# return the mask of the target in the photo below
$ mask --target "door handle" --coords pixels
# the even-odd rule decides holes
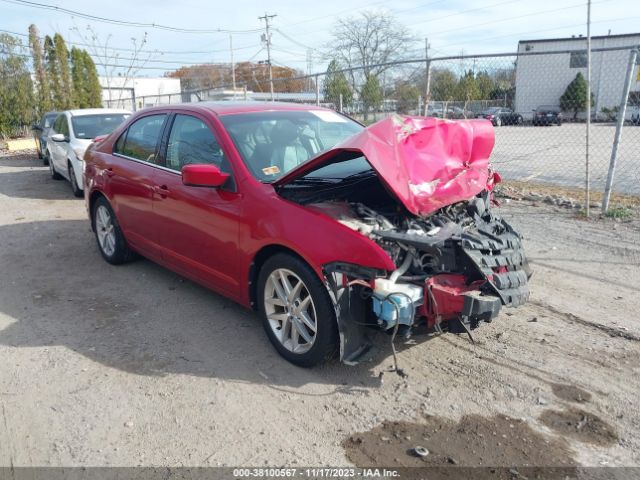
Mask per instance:
[[[159,186],[154,186],[153,191],[157,194],[162,198],[167,198],[169,191],[168,187],[165,185],[161,185]]]
[[[115,175],[115,171],[114,173],[113,168],[110,167],[105,170],[105,174],[109,177],[111,177]]]

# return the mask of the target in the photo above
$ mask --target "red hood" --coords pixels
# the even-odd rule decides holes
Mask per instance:
[[[486,188],[492,181],[489,170],[489,157],[494,145],[494,129],[488,120],[474,120],[452,121],[435,118],[415,117],[394,115],[372,125],[338,145],[303,164],[276,181],[273,185],[280,186],[323,166],[340,160],[340,154],[347,152],[362,153],[387,186],[412,214],[427,215],[445,206],[471,198]]]

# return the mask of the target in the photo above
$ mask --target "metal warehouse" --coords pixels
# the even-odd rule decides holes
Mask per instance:
[[[559,99],[579,71],[586,78],[587,62],[586,45],[587,41],[585,37],[577,37],[539,40],[523,40],[519,42],[516,75],[515,109],[522,114],[524,118],[531,118],[533,109],[541,105],[559,105]],[[631,34],[598,36],[592,37],[591,74],[591,87],[595,101],[593,110],[598,118],[602,117],[602,109],[612,109],[620,105],[629,59],[629,49],[640,45],[640,33]],[[630,98],[640,98],[640,78],[636,64],[631,87]],[[584,118],[584,111],[578,116]],[[603,51],[597,49],[612,49]],[[560,51],[565,53],[551,53]]]

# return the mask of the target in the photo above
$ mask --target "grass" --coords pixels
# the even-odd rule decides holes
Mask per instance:
[[[633,210],[630,208],[622,206],[610,207],[605,214],[606,217],[617,219],[625,219],[629,218],[633,216]]]

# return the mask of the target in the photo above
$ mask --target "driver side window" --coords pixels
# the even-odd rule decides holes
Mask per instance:
[[[180,172],[184,165],[193,164],[215,164],[222,172],[231,173],[220,145],[212,131],[201,119],[188,115],[178,114],[175,118],[168,141],[166,157],[166,167]]]

